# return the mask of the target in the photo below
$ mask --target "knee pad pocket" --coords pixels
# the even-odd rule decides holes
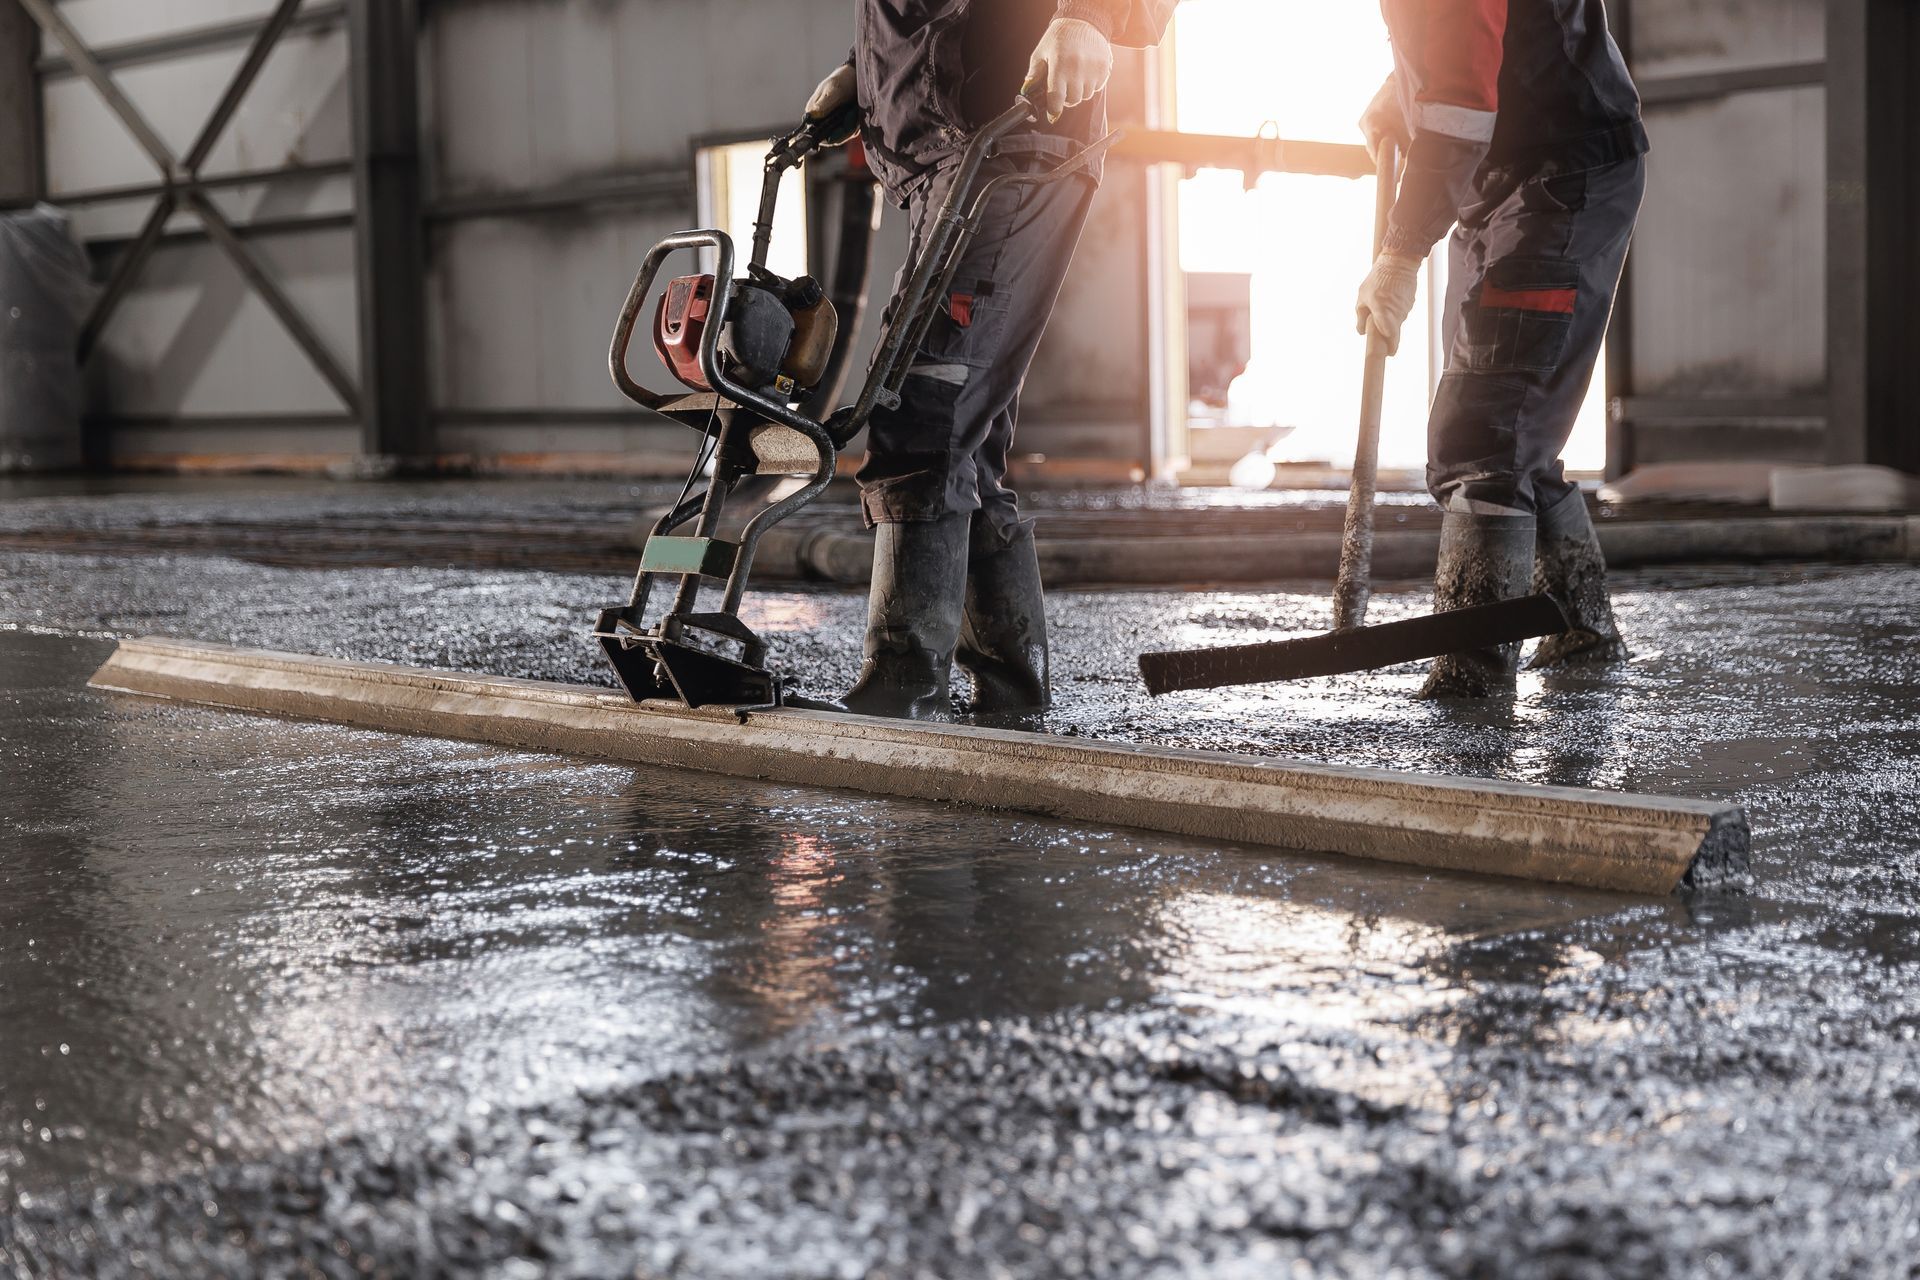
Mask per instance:
[[[1578,264],[1566,259],[1535,257],[1507,257],[1493,263],[1468,304],[1463,320],[1467,370],[1484,373],[1549,372],[1559,367],[1566,354],[1579,295],[1580,275]]]
[[[996,289],[985,285],[973,286],[957,283],[945,299],[910,367],[907,381],[911,381],[920,367],[938,368],[959,365],[977,369],[991,366],[997,360],[1010,315],[1004,287]]]

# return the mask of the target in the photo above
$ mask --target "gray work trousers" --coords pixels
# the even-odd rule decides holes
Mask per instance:
[[[858,474],[867,524],[925,521],[956,513],[982,512],[988,529],[1005,539],[1019,521],[1017,499],[1004,483],[1024,379],[1063,284],[1095,190],[1093,179],[1079,173],[1045,186],[1015,185],[1000,189],[984,211],[980,229],[962,257],[941,310],[909,367],[897,409],[876,409],[870,421],[866,459]],[[912,260],[930,231],[949,187],[950,169],[917,188],[909,203]],[[1030,150],[990,160],[982,180],[1012,168],[1049,169],[1062,157]],[[905,267],[895,283],[896,298],[904,282]]]
[[[1517,182],[1494,173],[1482,176],[1452,235],[1445,326],[1447,365],[1429,417],[1428,488],[1444,508],[1455,498],[1521,511],[1545,510],[1570,490],[1559,459],[1584,402],[1607,329],[1617,285],[1645,187],[1644,158],[1573,171],[1549,168]]]

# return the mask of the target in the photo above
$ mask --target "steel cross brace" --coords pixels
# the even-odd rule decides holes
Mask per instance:
[[[349,410],[356,416],[360,413],[360,391],[316,331],[207,194],[198,173],[298,12],[303,0],[281,0],[267,20],[184,158],[177,158],[55,6],[54,0],[19,0],[45,33],[63,47],[73,67],[91,84],[159,170],[164,187],[135,240],[122,257],[82,329],[78,356],[84,362],[96,347],[101,334],[157,246],[169,220],[183,209],[197,216],[214,242],[226,253]]]

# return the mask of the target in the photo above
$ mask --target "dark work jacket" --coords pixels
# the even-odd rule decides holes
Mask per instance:
[[[1146,46],[1159,42],[1176,0],[859,0],[854,61],[868,160],[892,197],[904,201],[933,170],[962,151],[970,134],[1013,104],[1035,47],[1055,16],[1088,21],[1116,44]],[[1104,93],[1049,124],[1041,122],[1003,141],[1002,152],[1039,151],[1063,157],[1105,134]]]
[[[1451,226],[1476,176],[1503,169],[1519,180],[1550,167],[1571,172],[1629,159],[1648,150],[1637,91],[1608,29],[1603,0],[1381,0],[1394,48],[1399,99],[1413,142],[1386,243],[1387,250],[1421,257]]]

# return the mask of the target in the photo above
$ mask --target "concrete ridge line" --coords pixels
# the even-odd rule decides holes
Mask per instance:
[[[1739,809],[1703,802],[1362,769],[952,725],[922,726],[807,710],[757,713],[743,726],[726,710],[633,705],[618,694],[584,687],[148,638],[123,641],[90,682],[97,688],[367,727],[877,794],[952,801],[1095,824],[1381,859],[1415,865],[1653,893],[1744,876],[1748,829]]]

